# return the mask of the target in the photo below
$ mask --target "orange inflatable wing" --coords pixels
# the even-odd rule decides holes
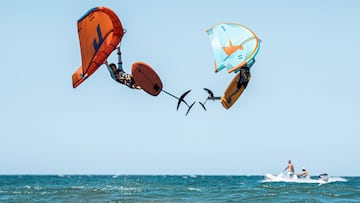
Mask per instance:
[[[120,21],[116,14],[110,9],[105,7],[97,7],[90,10],[78,20],[77,24],[82,60],[82,64],[75,72],[72,76],[73,89],[75,88],[96,71],[104,62],[109,55],[115,50],[117,46],[120,42],[124,34],[124,30]]]

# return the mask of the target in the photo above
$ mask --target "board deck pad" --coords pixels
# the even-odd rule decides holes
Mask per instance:
[[[144,91],[153,96],[157,96],[161,91],[163,86],[160,78],[157,74],[151,67],[151,66],[145,63],[141,62],[137,62],[132,64],[132,75],[134,79],[136,84],[140,86]]]

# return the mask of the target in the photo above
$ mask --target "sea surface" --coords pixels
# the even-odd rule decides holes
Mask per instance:
[[[268,202],[349,202],[360,202],[360,177],[331,177],[328,183],[323,184],[306,182],[270,182],[265,180],[263,176],[203,176],[199,175],[193,176],[184,175],[174,176],[168,175],[160,176],[156,175],[152,176],[124,175],[115,176],[111,175],[101,176],[103,175],[2,175],[0,178],[0,202],[28,203],[37,202],[49,202],[53,203],[66,202],[137,202]]]

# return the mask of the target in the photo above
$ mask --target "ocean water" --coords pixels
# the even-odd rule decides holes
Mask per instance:
[[[270,182],[265,180],[263,176],[190,176],[186,175],[180,176],[142,176],[132,175],[128,176],[74,175],[4,175],[0,177],[0,202],[28,203],[37,202],[49,202],[53,203],[66,202],[150,202],[277,202],[360,202],[360,177],[331,177],[328,183],[323,184],[308,182]]]

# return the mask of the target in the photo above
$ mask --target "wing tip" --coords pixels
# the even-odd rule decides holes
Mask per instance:
[[[186,117],[193,106],[196,102],[194,101],[189,107],[185,115]]]
[[[200,102],[199,103],[203,108],[206,112],[207,110],[205,106],[206,105]]]

